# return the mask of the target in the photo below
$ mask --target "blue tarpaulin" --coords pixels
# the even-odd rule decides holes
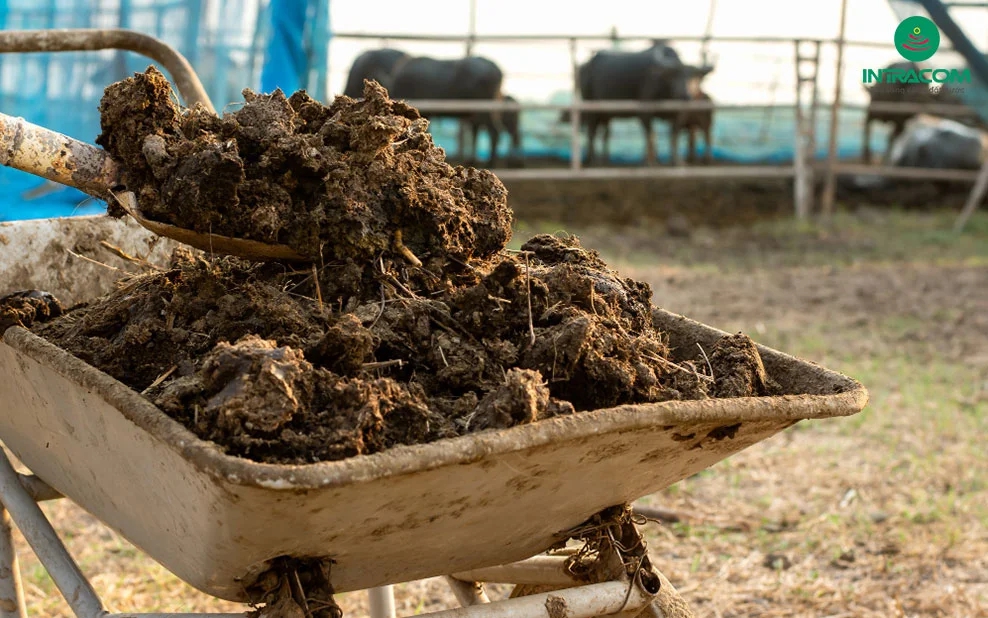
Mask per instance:
[[[261,92],[270,93],[279,87],[287,96],[303,87],[308,69],[304,38],[309,0],[271,0],[269,11],[271,17],[269,41],[265,53],[265,59],[261,75]]]
[[[330,0],[272,0],[268,7],[270,36],[265,51],[264,64],[261,75],[261,92],[269,93],[279,88],[288,96],[298,90],[305,89],[316,99],[327,103],[328,93],[328,49],[331,36],[330,27]]]
[[[28,29],[119,27],[145,32],[175,47],[194,66],[217,109],[228,112],[227,105],[239,100],[242,87],[268,92],[279,86],[287,95],[303,87],[325,102],[327,89],[329,26],[329,0],[225,0],[221,3],[205,3],[200,0],[117,0],[109,3],[92,0],[0,0],[0,30]],[[100,130],[98,105],[104,87],[152,64],[147,58],[130,52],[89,52],[0,54],[0,110],[92,144]],[[13,169],[0,167],[0,221],[105,213],[105,204],[71,188],[60,187],[54,191],[40,178]]]

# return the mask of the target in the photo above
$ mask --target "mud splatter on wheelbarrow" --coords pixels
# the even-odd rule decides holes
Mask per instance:
[[[265,462],[298,463],[331,460],[615,405],[720,396],[758,396],[776,394],[754,347],[738,334],[709,350],[690,351],[695,361],[673,362],[664,334],[652,326],[650,286],[618,275],[574,237],[535,236],[517,252],[506,251],[512,218],[503,184],[489,172],[448,165],[416,110],[389,99],[383,87],[368,81],[362,100],[338,96],[328,108],[301,93],[245,94],[244,106],[219,118],[200,109],[182,110],[175,106],[163,76],[151,69],[107,88],[101,107],[103,130],[98,142],[127,167],[126,186],[137,194],[146,216],[189,229],[288,245],[312,259],[312,266],[252,262],[179,250],[169,269],[121,281],[117,291],[35,328],[38,333],[142,393],[172,417],[234,455]]]

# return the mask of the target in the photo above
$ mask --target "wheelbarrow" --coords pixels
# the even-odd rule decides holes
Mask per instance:
[[[194,588],[222,599],[253,604],[284,584],[307,616],[322,616],[330,600],[308,596],[294,563],[326,577],[333,593],[370,589],[373,618],[394,616],[390,585],[444,575],[463,608],[432,613],[433,618],[647,616],[692,616],[670,582],[653,567],[626,504],[661,490],[803,420],[854,415],[867,404],[867,392],[856,380],[759,345],[766,371],[782,386],[786,395],[621,406],[548,419],[510,429],[485,432],[335,461],[301,465],[263,464],[229,456],[199,438],[128,387],[22,327],[11,327],[0,335],[0,440],[33,474],[19,475],[0,452],[0,500],[76,615],[85,618],[167,614],[109,614],[38,506],[37,502],[66,496]],[[654,325],[668,334],[671,349],[685,358],[699,345],[710,348],[725,332],[656,308]],[[0,618],[24,616],[24,604],[7,515],[0,526]],[[483,582],[516,584],[512,599],[492,602],[483,590]],[[585,569],[585,548],[592,546],[598,557]],[[53,36],[44,50],[60,49]]]

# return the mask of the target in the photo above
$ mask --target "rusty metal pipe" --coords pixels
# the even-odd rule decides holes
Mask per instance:
[[[111,190],[120,185],[121,169],[108,153],[97,147],[30,123],[21,118],[0,114],[0,164],[42,177],[58,183],[76,188],[92,196],[102,199],[108,199]]]
[[[149,35],[126,29],[52,29],[44,30],[0,31],[0,53],[33,52],[94,51],[109,49],[119,49],[141,54],[161,64],[168,72],[188,107],[200,103],[212,113],[216,111],[195,71],[183,55],[169,45]]]

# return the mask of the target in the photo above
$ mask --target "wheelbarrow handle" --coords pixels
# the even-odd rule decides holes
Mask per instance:
[[[112,190],[120,185],[121,167],[106,152],[97,147],[30,123],[23,119],[0,113],[0,164],[42,177],[60,184],[76,188],[91,196],[103,199],[109,198]]]

